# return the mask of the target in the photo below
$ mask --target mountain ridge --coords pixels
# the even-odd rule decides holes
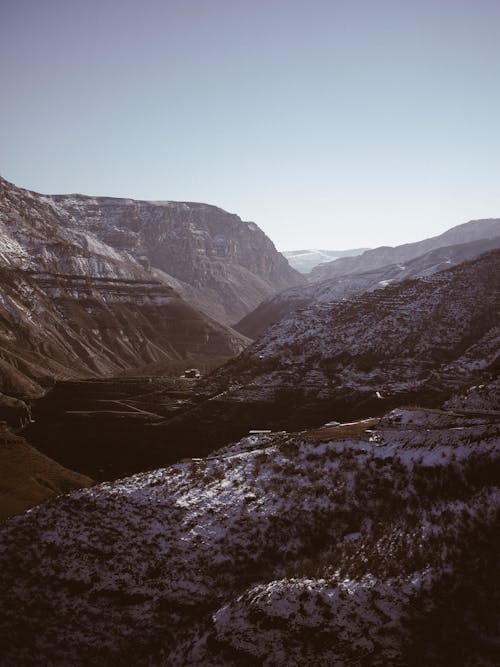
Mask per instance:
[[[382,266],[403,261],[407,261],[436,248],[497,236],[500,223],[500,218],[488,218],[475,220],[457,225],[436,236],[418,241],[395,246],[382,246],[378,248],[370,249],[356,257],[341,258],[321,265],[311,271],[311,281],[320,281],[325,279],[358,271],[378,268]]]
[[[264,301],[253,311],[244,317],[235,327],[241,333],[255,340],[269,326],[298,308],[303,308],[314,303],[331,302],[349,298],[359,293],[372,291],[409,278],[423,277],[476,257],[485,252],[500,247],[500,220],[497,226],[499,234],[492,238],[480,239],[460,244],[435,248],[404,263],[389,264],[378,268],[348,273],[284,291]]]

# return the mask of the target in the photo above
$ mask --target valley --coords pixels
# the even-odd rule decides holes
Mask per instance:
[[[256,227],[209,205],[40,195],[0,182],[4,195],[0,212],[4,233],[0,267],[0,391],[0,513],[0,632],[4,638],[2,665],[100,666],[133,664],[231,667],[238,665],[436,666],[493,667],[498,663],[498,560],[500,433],[500,222],[476,220],[410,247],[376,249],[333,261],[333,275],[317,282],[318,271],[332,271],[327,263],[312,270],[309,281],[292,271]]]

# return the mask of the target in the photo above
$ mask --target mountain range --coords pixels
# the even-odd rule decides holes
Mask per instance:
[[[28,427],[29,441],[62,464],[99,479],[105,469],[105,480],[165,465],[183,458],[204,456],[255,429],[298,430],[334,420],[342,422],[381,415],[388,410],[408,403],[436,407],[456,394],[498,375],[500,347],[500,249],[423,278],[394,283],[383,289],[357,295],[345,301],[315,304],[290,314],[271,327],[251,346],[204,378],[192,384],[189,392],[180,392],[175,382],[158,379],[121,382],[58,383],[35,407],[35,422]]]
[[[334,273],[333,277],[325,278],[322,271],[312,275],[311,282],[307,285],[291,288],[263,301],[259,306],[235,325],[236,329],[248,337],[255,339],[268,327],[295,310],[314,303],[331,302],[348,298],[356,294],[383,288],[392,283],[411,278],[423,277],[458,264],[493,249],[500,247],[500,219],[481,221],[472,221],[454,228],[445,234],[409,247],[381,248],[370,251],[366,267],[363,261],[349,263],[340,260],[340,269],[335,262],[323,265],[326,273]],[[412,258],[394,262],[395,258],[409,255],[434,244],[433,248]],[[463,239],[459,244],[441,246],[437,245],[443,242],[443,236],[447,239]],[[385,262],[385,258],[389,262],[377,267],[378,262]],[[375,267],[366,269],[371,263]]]
[[[500,219],[473,221],[416,244],[371,250],[313,268],[309,281],[290,266],[254,224],[209,205],[33,193],[0,179],[0,514],[0,581],[1,666],[106,667],[113,665],[233,667],[237,665],[379,667],[495,667],[499,664],[500,396]]]
[[[431,250],[483,239],[493,238],[499,235],[499,225],[500,219],[496,218],[476,220],[458,225],[437,236],[414,242],[393,247],[385,246],[369,250],[355,257],[345,257],[317,266],[311,273],[311,280],[318,281],[342,275],[379,268],[386,265],[406,262],[426,253]]]

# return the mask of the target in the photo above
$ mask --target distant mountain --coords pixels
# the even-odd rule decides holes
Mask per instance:
[[[500,235],[500,218],[472,221],[456,226],[437,236],[420,241],[392,247],[384,246],[369,250],[356,257],[339,258],[333,262],[329,262],[316,267],[312,271],[310,277],[311,281],[321,281],[342,275],[376,269],[391,264],[404,263],[426,253],[431,250],[448,246],[461,244],[482,239],[493,238]]]
[[[0,178],[0,391],[8,394],[35,395],[54,378],[69,378],[114,373],[138,366],[182,359],[233,356],[249,343],[245,337],[196,309],[193,303],[223,320],[237,319],[271,293],[304,280],[287,263],[257,226],[209,205],[165,202],[148,202],[79,196],[49,196],[23,190]]]
[[[62,496],[0,525],[0,565],[2,665],[70,665],[74,667],[120,665],[231,667],[238,665],[331,665],[349,667],[356,665],[495,667],[498,663],[498,606],[499,600],[498,517],[500,510],[498,479],[500,460],[499,417],[398,409],[377,420],[285,433],[252,436],[205,459],[198,459]]]
[[[283,251],[282,253],[287,259],[290,265],[299,272],[307,274],[316,266],[322,263],[331,261],[341,257],[357,256],[367,250],[367,248],[357,248],[359,249],[339,250],[327,250],[313,249],[303,250]]]
[[[244,317],[235,327],[238,331],[255,340],[268,327],[299,308],[303,308],[314,303],[326,303],[348,298],[356,294],[381,289],[390,284],[412,278],[427,276],[478,256],[483,253],[500,247],[500,220],[497,225],[498,235],[493,238],[480,239],[461,244],[434,249],[404,263],[391,264],[365,271],[354,272],[306,285],[285,290],[277,295],[264,301],[253,311]]]

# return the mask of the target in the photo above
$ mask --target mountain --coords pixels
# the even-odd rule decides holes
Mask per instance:
[[[314,303],[332,302],[348,298],[356,294],[383,288],[389,284],[411,278],[422,277],[451,267],[493,249],[500,247],[500,221],[498,221],[498,236],[430,250],[426,253],[404,263],[385,265],[379,268],[347,274],[287,290],[262,302],[256,309],[244,317],[235,327],[238,331],[251,338],[255,339],[263,333],[267,327],[299,308],[303,308]]]
[[[437,248],[454,245],[458,245],[482,239],[493,238],[500,235],[500,219],[484,219],[472,221],[456,226],[437,236],[416,242],[393,247],[384,246],[369,250],[356,257],[341,258],[318,266],[313,269],[310,276],[311,281],[321,281],[342,275],[375,269],[391,264],[404,263]]]
[[[498,518],[500,511],[500,416],[475,416],[437,411],[397,409],[381,419],[303,431],[252,436],[213,455],[59,497],[0,525],[0,630],[4,665],[104,666],[123,665],[230,667],[236,665],[333,665],[347,667],[366,665],[495,667],[499,661],[498,605],[499,601]]]
[[[63,213],[72,228],[86,234],[90,233],[120,256],[134,261],[146,269],[151,277],[171,286],[192,306],[226,325],[236,322],[265,298],[281,290],[304,282],[302,276],[292,269],[267,236],[252,222],[244,222],[237,216],[214,206],[196,203],[159,201],[139,201],[106,197],[90,197],[79,195],[56,195],[49,198],[57,210]]]
[[[266,295],[302,280],[257,226],[208,205],[67,196],[47,196],[23,190],[0,178],[0,372],[0,391],[8,394],[36,395],[55,378],[73,378],[115,373],[134,367],[176,360],[234,356],[248,344],[247,338],[191,306],[170,284],[174,284],[195,303],[205,302],[206,309],[226,320],[237,318],[255,306]]]
[[[367,250],[367,248],[357,248],[359,249],[337,250],[331,250],[309,249],[303,250],[283,251],[282,253],[286,258],[291,266],[299,272],[307,274],[316,266],[322,263],[331,261],[341,257],[357,256]]]
[[[343,422],[380,415],[391,408],[410,403],[434,407],[476,385],[487,383],[498,375],[500,344],[500,249],[433,275],[398,283],[333,304],[319,303],[297,311],[270,327],[257,342],[204,378],[191,382],[189,390],[176,385],[184,379],[146,378],[126,382],[115,380],[58,383],[34,408],[35,420],[25,432],[30,442],[59,463],[97,479],[114,479],[147,469],[160,467],[187,457],[201,457],[255,429],[298,430],[334,420]]]
[[[212,429],[216,441],[239,437],[248,429],[263,428],[287,429],[316,424],[331,417],[342,421],[380,414],[386,409],[410,402],[425,405],[439,405],[458,391],[498,374],[500,346],[500,249],[471,261],[423,278],[396,283],[380,290],[355,296],[346,301],[315,304],[293,313],[269,328],[257,342],[200,383],[199,392],[205,392],[205,400],[194,406],[189,414],[189,424],[178,415],[178,433],[193,432],[193,440]]]

